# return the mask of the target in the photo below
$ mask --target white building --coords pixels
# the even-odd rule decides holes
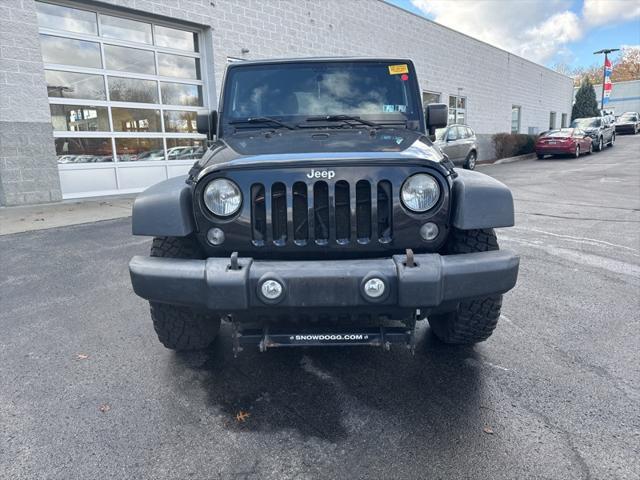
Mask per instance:
[[[640,112],[640,80],[627,81],[612,83],[612,88],[609,101],[606,105],[606,110],[612,110],[616,116],[626,112]],[[594,85],[599,108],[601,107],[602,84]]]
[[[345,1],[273,0],[106,0],[92,3],[66,0],[24,0],[0,5],[0,41],[0,204],[11,205],[137,191],[165,178],[185,173],[204,147],[204,140],[195,130],[195,112],[215,109],[225,64],[234,60],[282,57],[331,56],[409,57],[414,60],[425,100],[449,103],[451,121],[468,123],[481,138],[481,159],[492,156],[490,136],[498,132],[535,132],[567,124],[571,109],[573,87],[571,78],[378,0]]]

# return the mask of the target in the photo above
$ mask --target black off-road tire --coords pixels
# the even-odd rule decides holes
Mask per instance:
[[[161,343],[167,348],[178,351],[184,351],[204,349],[210,345],[218,334],[221,322],[219,317],[203,312],[199,312],[187,307],[153,302],[149,302],[154,328]]]
[[[429,316],[428,321],[436,337],[443,342],[449,344],[474,344],[485,340],[491,336],[497,324],[500,315],[502,300],[502,295],[495,295],[461,302],[456,311]],[[494,229],[464,230],[453,229],[444,250],[443,254],[459,254],[497,250],[499,247]]]
[[[204,253],[196,240],[191,237],[154,237],[152,244],[150,254],[153,257],[179,258],[190,259],[200,259],[204,258]]]
[[[537,159],[542,159],[546,156],[545,155],[541,154],[536,154]]]
[[[161,343],[167,348],[178,351],[196,350],[205,348],[211,344],[217,335],[219,330],[221,321],[219,317],[208,312],[196,310],[188,307],[149,301],[154,328]],[[198,259],[204,258],[204,254],[194,238],[188,237],[155,237],[151,249],[151,257],[160,257]]]
[[[614,133],[611,138],[610,143],[609,141],[608,147],[613,147],[615,143],[616,137],[615,133]]]

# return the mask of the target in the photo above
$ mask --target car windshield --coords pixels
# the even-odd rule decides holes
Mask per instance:
[[[418,88],[414,73],[410,65],[398,62],[362,61],[340,62],[306,62],[235,66],[228,69],[222,112],[223,129],[248,128],[283,127],[272,120],[277,120],[291,126],[315,126],[336,122],[339,127],[347,123],[355,127],[366,127],[365,123],[337,116],[350,116],[378,124],[395,124],[404,126],[411,120],[418,127],[420,102],[414,95]],[[310,118],[316,121],[304,123]]]
[[[563,129],[561,130],[553,130],[548,132],[543,136],[550,137],[570,137],[572,134],[573,130],[571,129]]]
[[[601,119],[597,118],[583,118],[581,119],[577,119],[572,122],[570,126],[573,128],[578,128],[582,129],[589,128],[595,128],[600,127],[601,123]]]
[[[447,130],[446,128],[435,129],[435,139],[438,140],[444,140],[444,136]]]
[[[630,114],[623,114],[619,119],[619,121],[637,121],[637,119],[636,115]]]

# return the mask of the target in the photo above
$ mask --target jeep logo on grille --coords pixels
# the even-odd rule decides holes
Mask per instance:
[[[313,169],[306,175],[308,179],[312,179],[316,178],[317,179],[321,178],[326,179],[331,179],[335,177],[335,171],[331,170],[317,170]]]

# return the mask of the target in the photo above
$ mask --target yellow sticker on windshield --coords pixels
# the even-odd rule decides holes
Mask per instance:
[[[403,64],[399,65],[392,65],[388,66],[389,72],[390,75],[405,74],[409,73],[407,64]]]

